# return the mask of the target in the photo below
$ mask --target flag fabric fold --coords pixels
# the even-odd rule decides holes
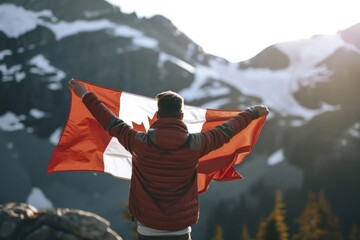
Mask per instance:
[[[131,156],[118,141],[107,133],[89,112],[80,98],[76,97],[71,90],[71,101],[68,119],[58,143],[54,150],[48,166],[48,173],[63,171],[92,171],[108,173],[120,178],[129,180],[131,176]],[[211,180],[223,181],[241,179],[241,175],[233,168],[242,162],[252,149],[257,140],[265,121],[265,116],[253,121],[243,130],[232,138],[229,143],[216,150],[211,152],[200,159],[198,165],[198,192],[201,193],[207,190]],[[146,131],[156,119],[157,104],[155,99],[102,87],[82,81],[81,82],[88,90],[96,94],[101,101],[117,116],[138,131]],[[213,110],[184,105],[184,116],[183,120],[191,133],[205,131],[222,123],[242,111],[224,110]]]

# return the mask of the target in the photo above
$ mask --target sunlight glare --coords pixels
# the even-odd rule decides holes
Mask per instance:
[[[203,48],[205,52],[219,56],[234,62],[241,61],[251,58],[265,48],[275,43],[310,38],[315,35],[322,34],[336,34],[337,31],[345,29],[360,22],[360,16],[357,11],[360,7],[360,0],[338,0],[334,1],[316,0],[289,1],[285,0],[263,0],[241,1],[227,0],[217,1],[199,0],[195,1],[187,0],[176,1],[160,0],[107,0],[113,4],[119,5],[122,11],[128,13],[136,11],[139,17],[150,17],[156,14],[160,14],[171,20],[176,27]]]

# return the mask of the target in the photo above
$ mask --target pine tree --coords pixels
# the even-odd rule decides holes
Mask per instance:
[[[333,214],[329,201],[327,200],[323,191],[321,191],[319,195],[319,204],[320,224],[320,228],[324,230],[325,234],[322,236],[321,240],[342,240],[342,237],[340,232],[340,228],[339,219]]]
[[[276,228],[279,235],[279,239],[283,240],[287,240],[288,238],[288,228],[285,222],[285,213],[286,213],[285,209],[285,205],[283,201],[282,193],[281,191],[277,191],[275,201],[275,206],[273,214],[276,221]]]
[[[241,240],[251,240],[248,228],[248,227],[246,224],[242,226],[241,235]]]
[[[264,240],[265,238],[266,231],[267,225],[267,221],[265,219],[261,219],[260,221],[258,230],[256,234],[256,240]]]
[[[339,220],[333,214],[329,203],[325,196],[324,192],[321,192],[317,202],[316,197],[313,193],[308,193],[308,201],[306,206],[304,210],[300,216],[296,221],[299,225],[298,232],[294,236],[293,240],[342,240],[342,238],[339,227]]]
[[[358,240],[360,236],[359,235],[358,229],[356,225],[354,224],[353,224],[350,231],[349,235],[348,240]]]
[[[222,226],[218,224],[216,227],[215,234],[213,238],[210,239],[212,240],[223,240],[223,230]]]
[[[257,234],[257,239],[260,240],[287,240],[288,238],[288,230],[287,226],[285,222],[285,209],[284,211],[285,205],[282,199],[282,195],[281,191],[277,191],[275,197],[275,205],[273,210],[266,219],[261,221],[260,223],[259,230]]]
[[[319,236],[324,235],[323,231],[319,227],[320,217],[318,209],[318,204],[316,200],[316,197],[314,193],[308,193],[308,202],[299,218],[295,221],[299,224],[298,233],[294,235],[294,240],[315,240],[320,239]]]

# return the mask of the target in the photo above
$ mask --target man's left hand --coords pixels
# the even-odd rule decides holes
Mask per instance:
[[[69,87],[72,89],[75,94],[76,95],[80,98],[83,98],[88,92],[88,91],[84,86],[83,84],[82,84],[78,81],[74,79],[71,79],[68,83]]]

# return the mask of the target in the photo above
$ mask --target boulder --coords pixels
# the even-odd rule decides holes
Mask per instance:
[[[29,204],[23,203],[16,203],[12,202],[10,203],[0,204],[0,240],[9,240],[13,239],[26,240],[44,240],[48,239],[59,240],[96,240],[100,239],[105,240],[123,240],[120,236],[110,228],[110,222],[96,214],[76,209],[60,208],[55,208],[47,210],[39,210]]]

